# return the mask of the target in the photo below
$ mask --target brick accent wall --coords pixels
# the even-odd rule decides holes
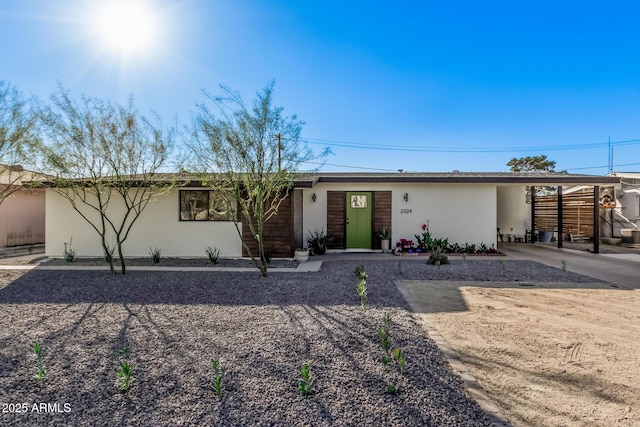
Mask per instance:
[[[392,204],[392,191],[374,191],[374,208],[373,212],[374,222],[374,249],[380,249],[380,240],[377,236],[377,231],[384,227],[391,228]]]
[[[264,226],[263,237],[265,242],[265,246],[270,248],[272,257],[292,257],[294,252],[293,235],[293,207],[291,194],[289,194],[282,202],[276,215],[266,222]],[[242,229],[243,239],[248,245],[254,256],[258,256],[258,244],[251,234],[249,227],[243,225]],[[243,256],[249,256],[243,246]],[[245,224],[246,219],[242,216],[241,221]]]
[[[346,197],[346,191],[327,191],[327,232],[333,235],[336,238],[330,248],[335,249],[344,249],[346,244],[345,237],[345,219]]]

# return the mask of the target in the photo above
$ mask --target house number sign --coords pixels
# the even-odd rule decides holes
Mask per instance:
[[[412,209],[408,208],[401,208],[400,211],[401,214],[410,214],[412,213]]]

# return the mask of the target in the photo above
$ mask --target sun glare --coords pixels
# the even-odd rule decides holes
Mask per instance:
[[[130,0],[117,0],[113,1],[109,1],[99,13],[96,24],[99,35],[103,42],[109,49],[122,53],[132,53],[141,51],[149,47],[154,38],[156,27],[153,14],[142,1]]]

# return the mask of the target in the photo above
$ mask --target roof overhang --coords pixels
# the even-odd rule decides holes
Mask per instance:
[[[312,188],[321,183],[365,183],[390,184],[394,183],[437,184],[493,184],[501,186],[512,185],[537,186],[571,186],[582,185],[589,186],[619,184],[622,178],[614,176],[576,175],[561,173],[481,173],[460,172],[456,173],[384,173],[380,174],[360,173],[350,173],[300,174],[294,177],[293,188]],[[200,176],[185,174],[169,174],[155,175],[151,181],[132,179],[134,185],[155,185],[172,184],[182,187],[208,187],[207,179]],[[38,182],[41,187],[53,187],[57,186],[55,178]],[[81,180],[66,180],[66,184],[82,186],[92,181],[80,179]],[[209,180],[219,178],[212,174]]]
[[[620,183],[620,177],[562,174],[558,173],[554,174],[499,173],[493,174],[477,174],[469,173],[447,174],[406,174],[330,174],[322,175],[296,180],[296,187],[303,188],[310,188],[319,183],[420,183],[475,184],[517,185],[536,186],[564,186],[585,185],[589,186],[615,184]]]

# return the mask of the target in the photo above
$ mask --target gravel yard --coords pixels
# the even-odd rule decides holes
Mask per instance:
[[[397,280],[595,282],[590,278],[527,261],[453,261],[451,265],[427,266],[424,259],[395,259],[382,262],[373,258],[365,261],[329,261],[316,273],[274,273],[263,279],[257,273],[132,271],[123,276],[97,271],[0,270],[0,403],[15,411],[17,404],[26,404],[27,412],[0,413],[0,425],[244,425],[279,426],[300,425],[481,426],[490,424],[478,405],[467,397],[459,378],[451,372],[434,343],[424,334],[393,282]],[[407,362],[404,378],[397,395],[386,394],[386,379],[381,361],[382,352],[376,330],[386,312],[392,316],[391,343],[403,349]],[[129,348],[132,371],[131,387],[126,393],[118,390],[117,373],[120,349]],[[370,275],[367,282],[369,310],[362,312],[356,292],[353,270],[360,263]],[[302,362],[310,362],[316,393],[302,398],[296,387],[300,377],[297,370]],[[41,342],[49,375],[40,383],[34,377],[38,367],[31,349],[35,341]],[[222,397],[215,395],[209,360],[220,356],[224,376]],[[33,404],[50,404],[43,413],[35,410]]]

